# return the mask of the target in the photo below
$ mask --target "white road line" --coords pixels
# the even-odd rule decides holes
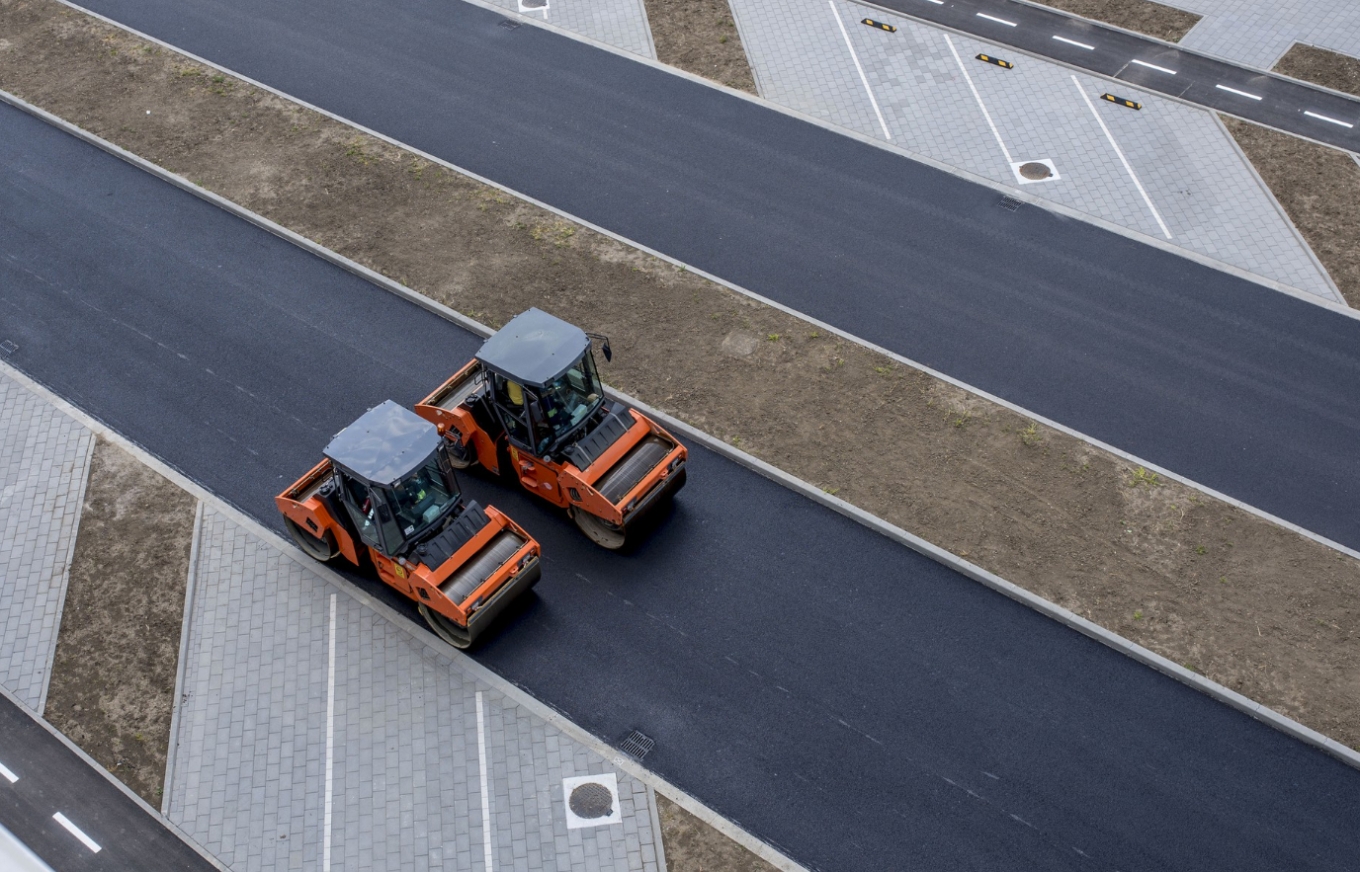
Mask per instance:
[[[964,76],[965,80],[981,110],[987,123],[998,143],[1002,151],[1008,166],[1014,163],[1010,153],[1006,147],[1004,142],[969,74],[948,33],[944,37],[958,65]]]
[[[486,872],[492,872],[493,864],[491,814],[488,781],[483,693],[479,690],[476,694],[476,706],[478,737],[478,753],[480,773],[480,784],[482,807],[482,822],[484,849],[484,863]]]
[[[322,863],[323,872],[331,870],[332,842],[334,734],[334,701],[336,662],[335,658],[336,642],[336,611],[337,605],[336,594],[332,593],[330,597],[326,719],[325,783],[324,792]]]
[[[1128,174],[1148,207],[1163,233],[1168,240],[1172,239],[1172,235],[1146,191],[1137,177],[1133,169],[1098,112],[1095,106],[1075,75],[1071,75],[1071,79],[1100,127],[1104,133]]]
[[[937,5],[943,5],[945,0],[927,0],[925,1]]]
[[[1176,75],[1176,71],[1171,69],[1152,64],[1138,59],[1133,59],[1131,63],[1138,65],[1171,75]]]
[[[1051,39],[1090,51],[1094,50],[1094,46],[1076,41],[1059,35],[1053,35]]]
[[[100,845],[98,844],[67,818],[61,812],[57,812],[52,816],[56,821],[79,840],[93,853],[97,853],[102,850]]]
[[[15,783],[20,778],[1,763],[0,764],[0,776],[2,776],[11,783]]]
[[[887,127],[878,103],[867,80],[866,76],[848,35],[846,28],[833,0],[827,0],[851,55],[853,61],[886,139],[891,141],[892,137]]]
[[[1353,128],[1354,124],[1315,113],[1307,109],[1304,114],[1309,117],[1342,126],[1348,128]]]
[[[1263,97],[1220,84],[1216,84],[1216,88],[1239,96],[1255,100],[1260,101]]]
[[[982,18],[1010,27],[1016,27],[1017,23],[996,17],[979,11],[975,16]]]

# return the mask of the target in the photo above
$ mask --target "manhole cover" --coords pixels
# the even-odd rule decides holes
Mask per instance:
[[[1029,180],[1042,180],[1048,178],[1052,175],[1052,171],[1047,165],[1034,161],[1022,164],[1019,168],[1020,175]]]
[[[571,811],[578,817],[584,819],[596,819],[606,817],[613,813],[613,801],[612,794],[606,786],[597,782],[588,782],[575,787],[571,792],[569,802]]]
[[[548,0],[520,0],[521,9],[530,10],[542,9],[548,6]]]

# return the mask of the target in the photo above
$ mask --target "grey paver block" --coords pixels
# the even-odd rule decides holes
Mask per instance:
[[[41,710],[53,659],[64,590],[74,547],[77,524],[94,436],[76,421],[10,378],[0,375],[0,520],[0,543],[4,543],[4,556],[0,558],[0,683],[35,710]]]

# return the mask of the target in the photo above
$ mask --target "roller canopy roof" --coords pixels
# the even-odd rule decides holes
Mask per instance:
[[[536,308],[532,308],[517,316],[486,341],[476,356],[484,365],[519,383],[530,386],[541,386],[562,375],[588,349],[590,340],[580,328]]]
[[[334,437],[323,453],[332,461],[354,474],[375,484],[388,485],[396,483],[416,469],[441,443],[441,437],[434,425],[389,399],[370,410]]]

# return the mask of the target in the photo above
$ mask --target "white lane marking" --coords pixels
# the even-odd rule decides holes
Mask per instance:
[[[11,783],[15,783],[20,778],[0,762],[0,776],[2,776]]]
[[[1171,69],[1152,64],[1138,59],[1133,59],[1131,63],[1138,65],[1171,75],[1176,75],[1176,71]]]
[[[484,863],[486,872],[492,872],[493,866],[491,811],[488,782],[483,693],[479,690],[476,694],[476,706],[478,737],[478,753],[480,773],[480,784],[482,807],[482,822],[484,849]]]
[[[1094,50],[1094,46],[1076,41],[1059,35],[1053,35],[1051,39],[1090,51]]]
[[[958,65],[964,76],[965,80],[981,110],[987,123],[998,143],[1009,166],[1014,161],[978,92],[949,35],[945,33],[944,37]]]
[[[336,628],[336,593],[330,595],[328,658],[327,687],[325,775],[323,824],[322,869],[327,872],[331,869],[332,840],[333,789],[334,733],[334,711]]]
[[[828,0],[829,5],[844,39],[858,73],[884,134],[886,139],[891,141],[892,137],[887,127],[878,103],[868,82],[867,78],[851,42],[846,29],[833,0]]]
[[[1017,23],[996,17],[979,11],[975,16],[985,19],[1010,27],[1016,27]]]
[[[1222,90],[1239,96],[1255,100],[1260,101],[1263,97],[1220,84],[1216,84],[1216,89]]]
[[[1353,128],[1354,124],[1315,113],[1307,109],[1304,113],[1307,116],[1323,121],[1339,125],[1348,128]]]
[[[93,853],[97,853],[102,850],[100,845],[98,844],[67,818],[62,812],[57,812],[52,816],[56,821],[79,840]]]
[[[937,5],[943,5],[945,0],[927,0],[925,1]]]
[[[1071,79],[1114,150],[1132,181],[1144,200],[1160,228],[1168,240],[1172,239],[1172,235],[1163,220],[1148,194],[1136,175],[1133,169],[1098,112],[1095,106],[1075,75],[1071,75]]]

